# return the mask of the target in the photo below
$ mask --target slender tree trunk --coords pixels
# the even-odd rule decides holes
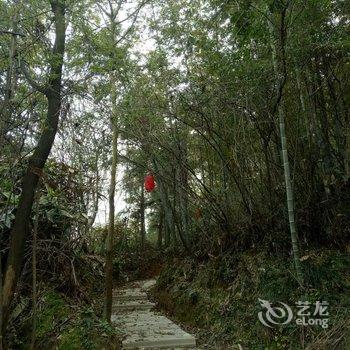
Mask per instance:
[[[310,124],[307,117],[307,113],[305,101],[303,92],[303,88],[301,82],[300,72],[299,68],[296,63],[295,66],[295,73],[298,90],[299,94],[299,98],[301,107],[301,110],[303,114],[303,116],[302,120],[304,120],[304,124],[305,132],[308,143],[309,148],[311,149],[312,143],[312,135],[314,131],[313,130],[312,124]]]
[[[62,71],[65,46],[65,0],[50,1],[53,14],[54,12],[55,32],[55,40],[50,67],[49,80],[47,88],[41,90],[47,96],[48,104],[47,114],[40,138],[32,156],[29,161],[27,171],[23,179],[22,190],[13,227],[11,233],[11,240],[3,286],[3,330],[7,325],[10,308],[20,273],[22,264],[24,246],[28,232],[28,228],[35,192],[37,187],[38,181],[51,150],[57,130],[61,105],[61,89]]]
[[[286,32],[284,19],[285,15],[285,11],[281,16],[280,23],[279,39],[276,45],[276,43],[273,24],[269,21],[268,23],[271,37],[272,57],[277,86],[278,95],[278,109],[280,132],[281,146],[285,180],[288,214],[292,248],[297,276],[298,282],[302,285],[304,279],[300,261],[299,245],[295,221],[294,202],[294,197],[292,187],[290,171],[290,167],[287,148],[287,143],[285,119],[285,112],[283,106],[283,90],[287,75],[285,63],[285,46]],[[277,53],[277,44],[279,49]]]
[[[158,178],[158,189],[163,207],[165,219],[166,231],[167,232],[166,237],[166,244],[169,245],[172,238],[173,240],[175,236],[175,229],[174,220],[172,212],[171,205],[169,201],[167,192],[162,180]]]
[[[173,247],[177,247],[178,242],[178,238],[176,234],[177,233],[181,240],[182,233],[178,223],[177,210],[177,205],[178,201],[176,184],[177,180],[176,174],[177,172],[176,157],[172,153],[172,160],[171,164],[172,166],[171,175],[172,179],[168,183],[164,182],[165,190],[166,197],[169,204],[169,208],[172,218],[172,226],[173,224],[172,231],[173,232],[172,239]],[[172,198],[170,197],[172,193]]]
[[[323,152],[322,156],[323,160],[323,179],[325,190],[327,194],[330,192],[330,182],[336,159],[336,153],[331,141],[331,130],[329,118],[327,108],[327,104],[324,92],[324,88],[322,78],[322,72],[320,72],[319,66],[320,64],[319,59],[316,55],[314,58],[315,62],[313,66],[314,72],[314,80],[315,84],[314,91],[315,110],[319,112],[318,116],[320,131],[321,148]]]
[[[115,192],[116,184],[117,158],[118,136],[117,113],[116,99],[117,95],[116,88],[116,81],[115,72],[111,73],[110,84],[111,92],[110,94],[112,106],[112,114],[111,118],[112,132],[112,156],[111,173],[109,195],[109,220],[108,233],[106,243],[106,258],[105,277],[106,281],[105,304],[104,314],[107,322],[111,323],[112,304],[113,282],[113,241],[115,230]]]
[[[143,251],[145,247],[145,237],[146,233],[145,224],[145,196],[143,183],[142,181],[141,187],[140,206],[140,232],[141,246],[141,250]]]
[[[162,249],[163,235],[163,223],[164,221],[163,216],[163,212],[160,208],[159,215],[158,231],[157,246],[159,251],[163,250]]]
[[[2,261],[2,253],[1,248],[0,249],[0,350],[3,350],[3,309],[2,305],[3,289],[3,277],[2,268],[3,270]],[[0,248],[1,246],[1,244],[3,236],[1,229],[0,231]]]
[[[160,168],[156,159],[154,155],[152,155],[152,163],[155,170],[159,175],[157,179],[158,187],[158,191],[161,204],[163,208],[164,215],[165,241],[165,245],[169,247],[171,239],[175,237],[175,230],[174,219],[171,207],[171,204],[169,200],[167,190],[163,181],[161,174]]]
[[[33,231],[32,254],[32,305],[33,303],[32,310],[32,332],[31,339],[30,350],[35,350],[36,333],[37,323],[37,270],[36,266],[37,264],[37,244],[38,230],[39,218],[40,188],[40,184],[38,184],[38,192],[36,202],[36,215],[34,223]]]
[[[345,152],[344,166],[345,168],[345,178],[350,178],[350,127],[349,123],[346,123],[345,132],[346,139]]]
[[[17,40],[17,34],[12,34],[11,37],[9,57],[9,63],[7,72],[4,99],[0,112],[0,150],[4,144],[5,140],[5,136],[7,131],[7,125],[11,116],[11,108],[12,98],[13,98],[17,80],[16,75],[16,62]],[[14,0],[14,10],[12,20],[12,29],[13,33],[18,33],[18,12],[19,0]]]
[[[179,201],[180,207],[181,225],[183,233],[184,238],[186,241],[186,245],[188,248],[190,244],[189,239],[190,234],[189,229],[188,201],[188,181],[187,158],[187,140],[183,138],[180,140],[178,140],[179,146],[178,144],[179,153],[178,158],[180,165],[178,169],[179,175]]]
[[[333,82],[330,72],[325,68],[323,71],[323,75],[325,78],[327,85],[327,92],[330,101],[326,104],[327,106],[331,100],[332,104],[328,107],[332,110],[333,121],[334,139],[336,143],[337,149],[338,161],[343,173],[345,170],[346,148],[346,133],[344,130],[345,122],[346,118],[342,118],[342,105],[340,100],[336,94],[336,87]]]
[[[94,225],[98,211],[99,207],[99,183],[100,179],[98,169],[96,172],[96,176],[95,191],[93,199],[93,212],[90,219],[90,223],[89,221],[90,228]],[[98,165],[95,166],[98,168]]]
[[[93,204],[92,213],[91,217],[87,220],[87,225],[86,230],[87,234],[92,228],[95,222],[99,207],[99,187],[100,177],[98,169],[98,162],[96,159],[96,171],[95,188],[92,195],[92,200]],[[95,157],[98,158],[98,156]]]

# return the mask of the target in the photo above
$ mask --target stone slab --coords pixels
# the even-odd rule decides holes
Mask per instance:
[[[147,300],[147,294],[139,288],[134,288],[136,289],[126,289],[118,290],[113,293],[113,296],[114,300],[127,300],[131,301],[136,300]]]
[[[155,284],[156,286],[156,279],[146,279],[148,280],[143,280],[135,281],[128,283],[127,288],[130,289],[141,289],[141,290],[146,292],[150,290]]]
[[[167,318],[152,311],[140,311],[136,312],[130,312],[125,314],[112,316],[112,320],[118,328],[122,330],[127,335],[123,341],[123,349],[137,349],[142,348],[147,349],[178,348],[192,348],[196,346],[196,341],[194,337],[183,330],[177,325]]]
[[[141,289],[142,290],[147,292],[148,291],[153,287],[156,285],[156,280],[154,279],[150,279],[148,280],[140,281]]]
[[[153,280],[136,281],[128,284],[127,288],[114,291],[113,296],[113,308],[112,321],[118,329],[122,331],[125,335],[123,342],[123,349],[147,349],[178,350],[183,349],[196,350],[196,338],[183,330],[180,327],[164,316],[152,310],[155,304],[148,301],[147,296],[147,292],[156,284],[156,280],[152,279]]]
[[[155,305],[156,304],[150,302],[147,300],[135,300],[129,301],[127,300],[123,301],[121,300],[117,301],[117,300],[113,302],[112,309],[112,310],[116,312],[121,311],[136,311],[151,310]]]

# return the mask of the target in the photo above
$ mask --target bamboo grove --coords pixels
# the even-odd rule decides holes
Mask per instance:
[[[78,252],[94,250],[96,225],[101,224],[101,208],[109,203],[108,229],[103,232],[103,253],[106,257],[106,288],[105,318],[110,321],[114,246],[131,231],[136,232],[141,249],[152,239],[159,251],[184,251],[186,255],[203,260],[227,252],[263,251],[272,256],[283,257],[295,263],[293,273],[300,286],[307,284],[302,262],[306,251],[317,246],[345,250],[349,245],[349,195],[350,157],[349,2],[342,0],[247,0],[112,1],[28,0],[1,0],[0,5],[0,174],[0,198],[2,329],[6,327],[17,285],[27,265],[28,251],[32,246],[35,215],[32,209],[37,195],[40,191],[38,241],[52,239],[67,243]],[[154,176],[157,185],[152,194],[144,191],[144,178],[148,173]],[[118,213],[115,207],[122,192],[125,201],[124,212]]]

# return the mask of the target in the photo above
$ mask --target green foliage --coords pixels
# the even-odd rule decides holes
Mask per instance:
[[[70,309],[65,300],[57,293],[52,291],[48,291],[42,298],[42,308],[39,313],[37,331],[37,337],[42,340],[46,338],[48,334],[52,333],[60,322],[68,317]]]
[[[96,317],[95,312],[89,308],[85,308],[81,312],[77,321],[73,324],[71,328],[67,329],[61,334],[58,349],[61,350],[78,350],[82,349],[91,350],[97,350],[114,340],[116,349],[117,343],[115,338],[118,334],[116,330],[112,326]],[[110,345],[110,349],[114,348]]]
[[[191,260],[173,261],[163,270],[159,279],[155,295],[161,305],[176,316],[176,318],[188,325],[202,328],[201,336],[204,342],[219,344],[224,348],[233,342],[249,349],[263,350],[302,349],[299,336],[303,331],[306,344],[312,348],[318,344],[319,348],[329,349],[328,345],[338,336],[349,337],[348,319],[350,302],[348,294],[350,280],[348,275],[349,265],[349,256],[335,251],[321,252],[313,251],[309,253],[307,272],[317,277],[307,289],[299,289],[291,264],[279,259],[251,252],[234,257],[225,255],[201,264],[195,263]],[[293,324],[269,330],[260,323],[257,316],[261,308],[258,302],[258,298],[276,302],[282,301],[292,306],[299,300],[314,302],[318,300],[327,300],[330,305],[330,328],[326,333],[321,329],[300,328]],[[226,273],[218,272],[218,266],[228,271]],[[318,343],[321,336],[323,343]],[[235,266],[234,272],[231,264]]]
[[[39,304],[40,308],[38,314],[37,339],[37,344],[38,348],[47,348],[54,345],[57,349],[64,350],[79,350],[83,349],[90,350],[97,350],[107,346],[108,349],[117,349],[119,333],[115,328],[100,319],[96,314],[95,310],[88,306],[81,304],[76,305],[76,301],[65,298],[60,294],[49,289],[42,297]]]
[[[45,176],[43,180],[43,185],[40,191],[39,216],[41,236],[45,237],[58,235],[67,237],[76,224],[86,223],[86,215],[81,204],[78,200],[84,188],[77,182],[78,174],[71,168],[63,164],[57,163],[52,160],[48,162],[45,172]],[[5,177],[1,180],[0,199],[0,207],[1,211],[0,218],[0,230],[4,231],[10,228],[13,222],[15,210],[18,204],[20,189],[19,184],[23,171],[22,167],[12,170],[12,178]],[[7,171],[5,166],[2,171],[3,176]]]

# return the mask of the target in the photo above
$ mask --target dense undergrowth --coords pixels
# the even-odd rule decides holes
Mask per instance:
[[[161,274],[154,294],[161,306],[185,325],[201,329],[199,338],[218,349],[239,348],[254,350],[300,349],[329,350],[341,349],[345,350],[350,348],[350,279],[349,275],[350,256],[334,251],[310,251],[304,258],[304,269],[308,283],[306,288],[300,288],[294,275],[294,270],[289,260],[268,256],[264,253],[250,252],[232,255],[228,253],[204,262],[177,258],[169,262]],[[275,303],[283,302],[291,306],[295,314],[295,305],[297,301],[309,301],[314,304],[317,300],[329,302],[329,329],[324,329],[319,326],[298,326],[292,322],[287,325],[270,328],[263,326],[258,319],[258,312],[262,310],[259,299],[268,300]]]
[[[118,342],[116,332],[109,324],[102,321],[95,309],[87,303],[80,302],[67,296],[52,289],[47,286],[40,299],[35,349],[55,349],[64,350],[117,349]],[[21,333],[16,332],[16,337],[11,339],[12,348],[17,349],[29,349],[31,326],[30,318],[23,318],[19,324]]]
[[[40,271],[46,271],[41,277],[45,282],[38,284],[36,339],[34,349],[39,350],[48,350],[52,349],[65,350],[82,350],[119,349],[119,332],[102,318],[104,292],[103,265],[98,256],[77,256],[70,252],[69,256],[72,260],[72,264],[64,264],[64,261],[59,264],[60,259],[56,258],[54,262],[46,261],[46,270],[43,270],[44,261],[40,261]],[[25,350],[30,348],[33,325],[33,307],[30,283],[23,277],[21,285],[21,293],[17,295],[16,306],[11,314],[10,325],[7,335],[7,345],[9,349]],[[48,271],[50,267],[50,263],[54,263],[59,273],[53,278],[48,278]]]
[[[34,210],[30,222],[30,231],[24,253],[24,262],[21,276],[9,318],[9,326],[5,334],[5,344],[8,349],[24,350],[30,348],[34,320],[36,315],[37,323],[35,340],[33,349],[85,350],[116,349],[119,343],[117,331],[102,320],[104,293],[104,264],[103,237],[94,229],[86,230],[87,224],[79,197],[85,190],[77,180],[78,175],[69,167],[52,161],[48,164],[43,184],[40,189],[39,209]],[[2,257],[2,266],[5,266],[8,251],[10,230],[19,200],[19,182],[21,170],[16,170],[13,179],[7,179],[0,194],[0,208],[2,212],[0,219],[0,229]],[[33,228],[36,215],[38,219],[38,225],[36,249],[36,268],[37,310],[33,311]],[[87,235],[77,238],[77,232],[88,231],[94,235],[98,250],[92,243]]]

